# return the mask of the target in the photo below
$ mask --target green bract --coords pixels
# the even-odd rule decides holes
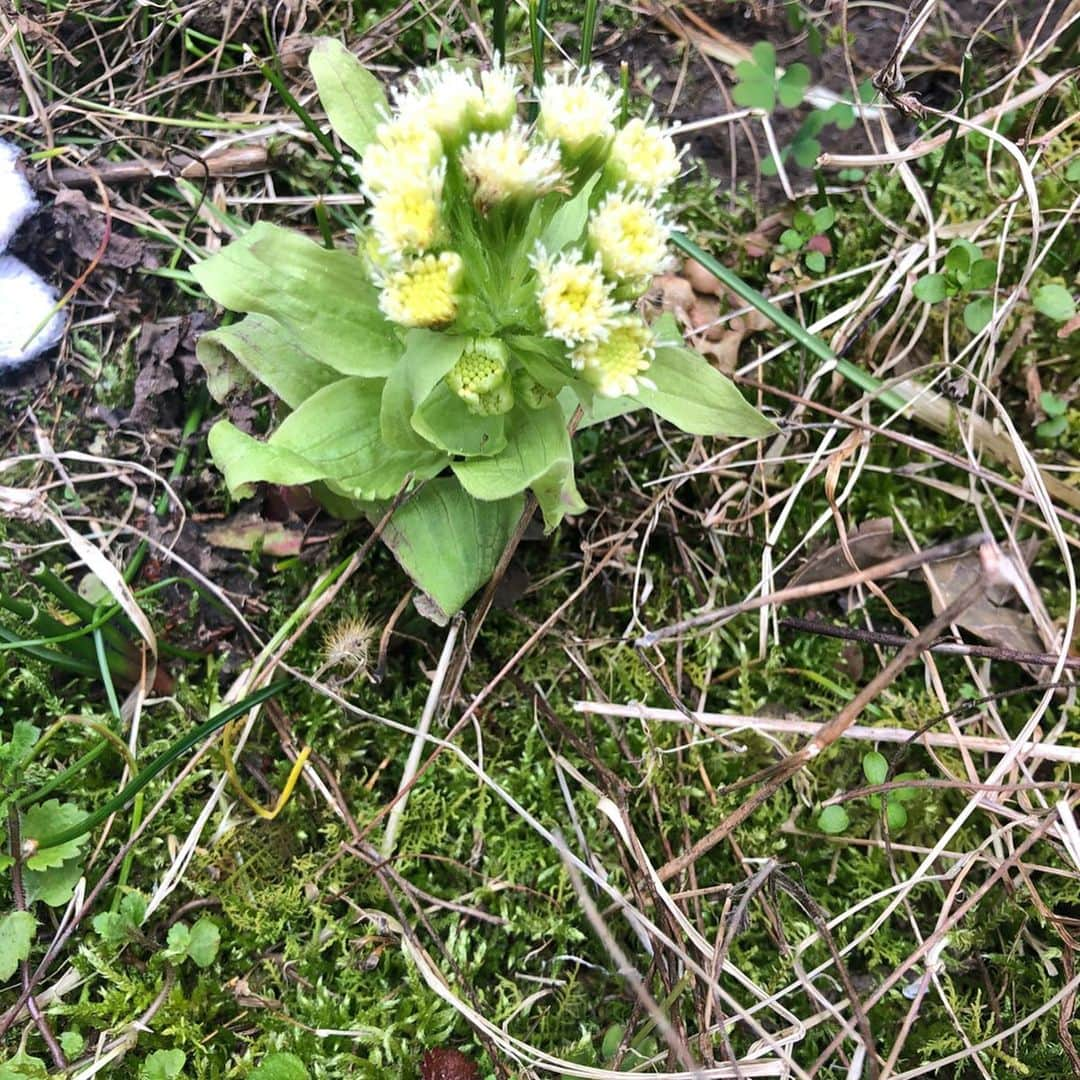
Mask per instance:
[[[430,600],[425,609],[438,620],[453,614],[491,574],[531,490],[549,530],[585,508],[575,485],[570,428],[647,407],[691,434],[760,437],[774,429],[725,379],[685,345],[673,319],[646,325],[636,305],[654,275],[666,267],[668,218],[662,201],[680,166],[673,142],[657,126],[638,119],[619,129],[617,92],[600,71],[549,74],[533,124],[523,122],[518,71],[504,66],[478,73],[444,64],[418,73],[389,107],[376,80],[336,41],[323,40],[312,51],[311,69],[330,122],[355,154],[370,211],[355,251],[329,250],[299,234],[263,222],[192,270],[207,295],[245,318],[203,336],[197,349],[215,399],[221,401],[248,375],[272,390],[291,412],[267,440],[254,439],[223,419],[210,432],[210,449],[233,494],[245,495],[254,483],[310,484],[335,514],[377,516],[402,489],[413,489],[390,523],[384,539]]]

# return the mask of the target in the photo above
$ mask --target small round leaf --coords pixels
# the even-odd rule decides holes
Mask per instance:
[[[824,808],[818,816],[817,823],[820,830],[825,833],[833,835],[842,833],[847,829],[850,819],[845,809],[839,805],[831,805]]]

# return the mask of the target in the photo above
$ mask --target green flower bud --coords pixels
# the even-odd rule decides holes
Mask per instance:
[[[469,406],[470,410],[481,415],[496,415],[512,407],[513,399],[508,377],[509,350],[501,341],[491,338],[473,338],[466,347],[459,360],[447,375],[446,380],[448,387]],[[506,409],[494,407],[502,400],[498,393],[505,387],[511,403]],[[492,395],[496,395],[496,399],[483,401]]]
[[[508,381],[489,393],[481,395],[475,403],[466,402],[468,410],[476,415],[485,416],[492,416],[503,415],[511,411],[515,403],[514,395],[511,383]]]
[[[518,400],[531,409],[538,410],[547,407],[556,397],[555,392],[544,386],[536,380],[524,369],[520,369],[513,375],[513,389]]]

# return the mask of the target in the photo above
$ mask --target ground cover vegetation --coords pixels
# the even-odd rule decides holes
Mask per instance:
[[[59,358],[3,375],[0,447],[0,795],[7,838],[0,854],[0,1076],[256,1077],[767,1076],[1076,1076],[1075,939],[1080,912],[1074,554],[1080,541],[1076,78],[1077,5],[675,4],[159,4],[24,1],[0,13],[0,135],[25,149],[43,207],[11,247],[67,292],[71,322]],[[762,438],[712,439],[642,412],[579,428],[573,439],[578,503],[550,530],[521,519],[484,589],[442,627],[418,613],[410,580],[378,537],[380,522],[330,516],[305,488],[269,483],[230,494],[206,443],[214,422],[263,441],[290,408],[259,385],[213,399],[196,341],[239,324],[200,289],[198,265],[264,222],[348,250],[371,221],[362,163],[329,127],[308,66],[317,39],[338,39],[389,90],[447,58],[486,72],[500,49],[532,86],[536,72],[589,61],[626,92],[620,121],[680,125],[681,171],[664,212],[680,234],[636,311],[650,326],[671,325],[778,430]]]

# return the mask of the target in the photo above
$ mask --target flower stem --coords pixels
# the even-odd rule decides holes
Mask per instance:
[[[825,342],[773,304],[764,296],[683,234],[673,231],[670,238],[675,247],[698,262],[738,296],[774,322],[776,326],[821,360],[832,364],[841,375],[864,392],[877,396],[885,406],[900,412],[908,404],[902,396],[885,388],[882,382],[849,361],[837,357]]]

